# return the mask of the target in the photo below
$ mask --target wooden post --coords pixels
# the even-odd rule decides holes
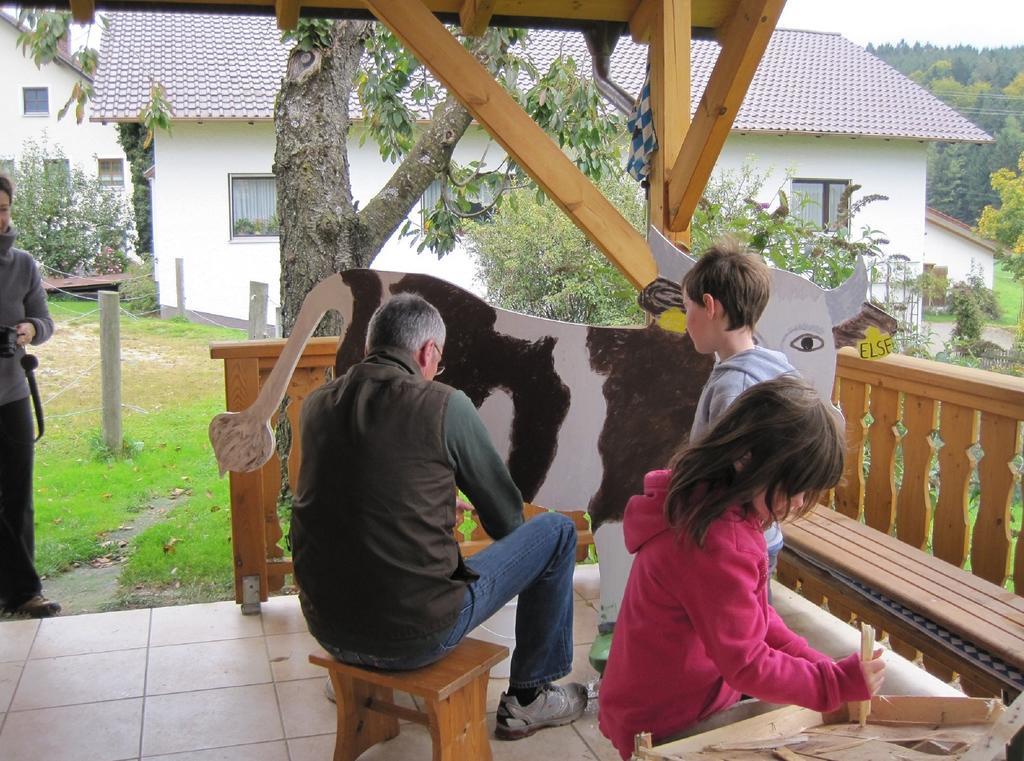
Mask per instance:
[[[249,340],[267,338],[267,320],[269,291],[268,284],[250,280],[249,315]]]
[[[670,219],[667,210],[667,177],[677,160],[690,120],[690,73],[692,0],[658,0],[653,3],[654,12],[650,32],[650,51],[651,79],[650,100],[659,147],[651,158],[652,163],[648,194],[649,222],[671,240],[690,246],[690,228],[680,231],[669,230]]]
[[[122,447],[121,400],[121,381],[119,319],[120,309],[118,291],[99,291],[101,336],[100,341],[103,426],[104,443],[113,453],[119,453]]]
[[[181,258],[175,258],[176,287],[178,316],[183,318],[187,318],[185,300],[184,267],[184,260]]]

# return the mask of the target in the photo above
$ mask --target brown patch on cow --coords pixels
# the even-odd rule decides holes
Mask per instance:
[[[895,335],[898,328],[898,323],[896,319],[873,304],[865,301],[860,312],[854,317],[832,328],[836,349],[851,346],[856,347],[859,342],[863,340],[869,327],[875,327],[884,334]]]
[[[553,350],[557,339],[550,337],[530,341],[494,331],[497,311],[481,299],[453,285],[429,276],[409,274],[391,287],[392,293],[413,292],[425,298],[439,310],[447,328],[443,361],[445,370],[439,381],[464,391],[478,409],[495,388],[504,389],[511,396],[514,407],[508,464],[509,470],[525,501],[532,501],[546,478],[556,455],[558,432],[569,410],[570,391],[555,371]]]
[[[713,356],[698,354],[688,336],[650,326],[642,329],[589,328],[587,341],[592,369],[608,378],[602,387],[607,406],[606,420],[598,442],[603,471],[600,487],[588,506],[594,528],[609,520],[621,520],[629,497],[642,492],[644,474],[651,470],[666,467],[672,455],[689,434],[701,390],[713,367]]]
[[[344,333],[336,352],[335,377],[339,378],[352,366],[361,361],[365,356],[365,346],[369,320],[380,305],[383,297],[383,287],[378,273],[367,269],[355,269],[341,273],[342,279],[350,289],[352,296],[352,310],[351,323],[343,327]]]

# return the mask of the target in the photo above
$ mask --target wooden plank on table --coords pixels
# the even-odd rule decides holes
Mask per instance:
[[[482,65],[457,41],[419,0],[365,0],[367,6],[403,43],[465,106],[487,130],[636,288],[642,288],[656,278],[657,270],[646,240],[571,161],[551,139],[495,81]]]
[[[974,743],[968,751],[962,755],[960,761],[994,761],[1006,757],[1007,746],[1024,728],[1024,694],[1017,697],[1005,712],[999,717],[985,737]]]
[[[698,753],[710,745],[735,742],[743,740],[785,738],[802,732],[809,727],[815,726],[821,723],[822,717],[819,712],[795,706],[789,706],[690,737],[663,744],[642,752],[637,758],[644,759],[671,759],[680,758],[685,753]]]
[[[929,477],[934,450],[931,437],[936,427],[938,407],[936,400],[920,395],[905,394],[902,419],[907,430],[902,442],[903,464],[903,476],[898,498],[896,526],[898,539],[923,551],[927,543],[931,524],[932,512]]]
[[[883,561],[879,563],[883,576],[861,577],[879,592],[905,605],[947,630],[1019,668],[1024,664],[1024,628],[1019,624],[1020,610],[1004,616],[992,611],[987,599],[965,588],[936,590],[936,585],[921,584],[921,577],[905,578],[913,575],[904,572],[902,579],[898,567],[890,561]],[[840,547],[840,551],[847,553],[852,561],[869,564],[878,557],[855,546]],[[844,586],[827,577],[823,580],[826,595],[835,595],[835,590],[843,590]]]
[[[933,529],[933,552],[935,556],[958,567],[963,567],[969,547],[969,527],[968,494],[975,461],[970,449],[977,441],[978,432],[977,415],[974,409],[944,402],[941,407],[940,435],[943,444],[938,454],[939,468],[939,493],[935,511]]]
[[[873,388],[871,393],[870,408],[873,420],[868,435],[871,454],[870,468],[866,484],[866,494],[864,514],[866,524],[879,531],[890,534],[894,525],[896,512],[896,494],[895,477],[897,433],[896,425],[899,420],[899,392],[884,388]]]
[[[830,528],[810,523],[797,530],[792,547],[807,553],[829,567],[866,582],[876,590],[924,615],[953,632],[974,639],[986,634],[988,645],[1002,652],[1013,644],[1020,652],[1024,635],[1024,612],[1021,598],[978,577],[951,567],[937,568],[931,556],[917,558],[875,542],[860,540],[843,533],[843,526]]]
[[[978,465],[978,473],[980,484],[980,503],[973,531],[971,558],[974,573],[998,585],[1004,584],[1010,569],[1010,506],[1015,485],[1013,463],[1018,451],[1018,421],[982,411],[980,423],[980,443],[983,453]]]
[[[920,552],[910,553],[899,547],[902,543],[835,513],[828,517],[814,513],[787,527],[787,544],[797,550],[806,552],[827,566],[853,577],[870,580],[879,592],[906,605],[957,635],[967,638],[1017,667],[1024,666],[1024,599]],[[864,573],[864,569],[878,568],[878,573]],[[869,531],[873,534],[867,538],[862,531]]]
[[[915,660],[918,651],[928,656],[925,662],[926,668],[932,663],[940,664],[940,668],[937,672],[927,669],[941,678],[944,673],[955,671],[960,674],[962,686],[968,681],[979,686],[975,693],[965,689],[970,695],[999,696],[1006,686],[1005,682],[981,668],[978,664],[936,639],[925,634],[901,618],[890,614],[869,597],[855,589],[838,584],[823,571],[785,548],[779,566],[786,560],[793,576],[800,578],[801,582],[825,589],[857,613],[859,618],[870,623],[888,634],[890,646],[894,651],[911,661]]]
[[[705,90],[668,179],[668,212],[673,230],[683,230],[687,228],[758,66],[775,28],[786,0],[740,0],[728,21],[721,27],[719,40],[721,49]]]
[[[469,36],[480,36],[485,32],[489,24],[495,8],[496,0],[463,0],[459,15],[463,34]]]
[[[826,542],[841,542],[851,539],[858,546],[879,554],[880,561],[888,560],[897,567],[906,569],[921,579],[934,580],[940,593],[946,588],[954,588],[984,598],[993,611],[1000,615],[1012,615],[1017,623],[1024,627],[1024,598],[976,575],[959,569],[924,552],[918,551],[895,538],[882,535],[864,524],[853,521],[831,510],[817,507],[809,515],[812,519],[804,525],[811,530],[822,534]],[[800,524],[790,524],[796,527]]]
[[[690,248],[690,230],[674,231],[669,228],[670,222],[667,212],[667,175],[677,158],[690,121],[691,0],[658,0],[650,4],[654,9],[650,32],[650,102],[658,148],[651,157],[651,170],[648,191],[650,223],[669,239]]]

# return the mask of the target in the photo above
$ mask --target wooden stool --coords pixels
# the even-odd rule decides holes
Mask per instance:
[[[308,661],[328,669],[335,693],[338,719],[334,761],[355,761],[367,748],[399,735],[399,718],[429,727],[433,745],[433,761],[490,761],[492,757],[486,724],[485,711],[489,670],[508,655],[507,647],[466,637],[449,655],[429,666],[411,671],[378,671],[342,663],[322,654],[311,654]],[[393,697],[396,689],[422,699],[426,705],[426,713],[396,705]]]

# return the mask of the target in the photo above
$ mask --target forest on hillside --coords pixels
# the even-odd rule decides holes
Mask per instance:
[[[988,204],[998,205],[999,199],[991,187],[990,174],[1000,168],[1016,170],[1019,157],[1024,150],[1024,46],[980,50],[970,46],[941,47],[901,42],[897,44],[867,45],[868,50],[924,87],[995,138],[995,143],[986,145],[934,143],[929,147],[927,200],[929,205],[972,226],[976,225],[983,209]]]

